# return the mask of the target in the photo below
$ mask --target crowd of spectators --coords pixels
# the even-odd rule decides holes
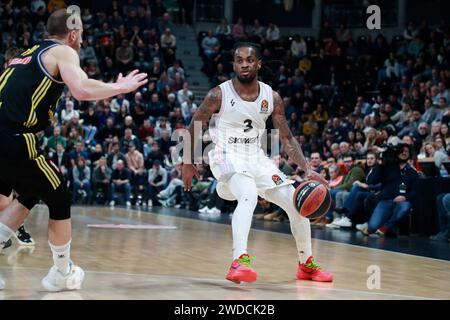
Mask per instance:
[[[430,28],[425,21],[420,26],[410,23],[404,33],[389,40],[382,35],[369,34],[355,38],[344,24],[336,31],[325,22],[317,36],[283,35],[274,23],[263,27],[257,19],[250,26],[240,17],[232,26],[224,18],[216,29],[208,31],[199,41],[205,71],[213,87],[233,77],[231,48],[236,41],[251,41],[261,45],[263,65],[267,66],[260,76],[283,96],[289,125],[313,167],[329,179],[333,190],[333,210],[319,224],[343,227],[361,222],[358,228],[368,234],[384,235],[395,231],[395,224],[409,212],[401,204],[409,199],[414,177],[404,186],[394,186],[391,193],[382,199],[366,198],[370,213],[382,211],[373,222],[369,215],[362,219],[352,219],[353,208],[348,205],[348,198],[362,197],[353,189],[376,193],[381,184],[395,183],[399,181],[372,181],[369,155],[378,158],[384,144],[397,138],[407,143],[408,164],[393,170],[402,178],[404,170],[422,171],[419,160],[432,158],[439,173],[446,176],[445,164],[448,160],[450,145],[449,121],[450,49],[450,30],[445,23]],[[193,192],[184,194],[181,176],[181,163],[171,155],[175,152],[175,142],[171,141],[171,132],[188,125],[197,108],[182,61],[177,60],[177,35],[173,32],[174,24],[162,1],[128,0],[124,6],[113,0],[107,10],[95,12],[88,8],[82,10],[84,38],[80,54],[81,65],[90,77],[107,81],[114,81],[118,74],[137,68],[149,74],[149,84],[134,93],[97,101],[77,102],[68,91],[61,97],[55,122],[40,138],[42,151],[61,169],[72,191],[72,202],[149,205],[182,206],[208,214],[231,212],[233,204],[219,198],[215,190],[216,182],[207,166],[199,166],[200,178],[195,181]],[[46,37],[45,22],[51,10],[67,5],[63,0],[34,0],[19,7],[12,2],[0,4],[1,40],[2,59],[7,50],[16,47],[23,51]],[[299,183],[303,174],[283,152],[274,160],[287,175]],[[261,199],[257,216],[268,220],[286,220],[287,216],[279,209]],[[380,200],[391,201],[379,208]]]

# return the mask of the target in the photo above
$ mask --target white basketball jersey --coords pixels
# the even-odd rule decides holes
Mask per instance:
[[[242,100],[236,91],[231,80],[221,83],[222,99],[220,112],[212,117],[210,124],[210,132],[212,140],[215,144],[215,148],[209,153],[210,161],[217,163],[222,162],[236,161],[248,159],[254,159],[265,155],[261,147],[261,140],[266,128],[266,121],[273,111],[273,92],[271,87],[262,82],[259,82],[259,95],[255,101],[251,102]]]

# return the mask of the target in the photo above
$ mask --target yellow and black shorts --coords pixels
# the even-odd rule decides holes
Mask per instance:
[[[37,138],[33,133],[5,134],[0,132],[0,194],[8,196],[14,190],[19,194],[18,201],[23,205],[30,210],[36,204],[41,200],[46,203],[49,208],[51,219],[60,220],[70,218],[70,200],[67,188],[59,169],[39,151]]]

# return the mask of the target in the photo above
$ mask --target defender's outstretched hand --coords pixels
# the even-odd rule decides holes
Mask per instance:
[[[134,91],[138,88],[144,85],[148,82],[147,75],[148,77],[147,73],[139,73],[139,70],[136,69],[129,73],[127,76],[123,77],[122,73],[119,73],[118,78],[116,83],[120,85],[121,89],[123,89],[123,93],[128,93]]]

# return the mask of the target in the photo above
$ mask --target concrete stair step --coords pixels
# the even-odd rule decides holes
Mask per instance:
[[[208,79],[201,69],[203,65],[203,62],[199,55],[199,52],[197,40],[197,34],[191,27],[186,27],[176,26],[173,31],[177,38],[177,58],[181,60],[187,73],[187,80],[189,83],[190,89],[194,92],[196,103],[200,104],[210,89],[210,84]]]

